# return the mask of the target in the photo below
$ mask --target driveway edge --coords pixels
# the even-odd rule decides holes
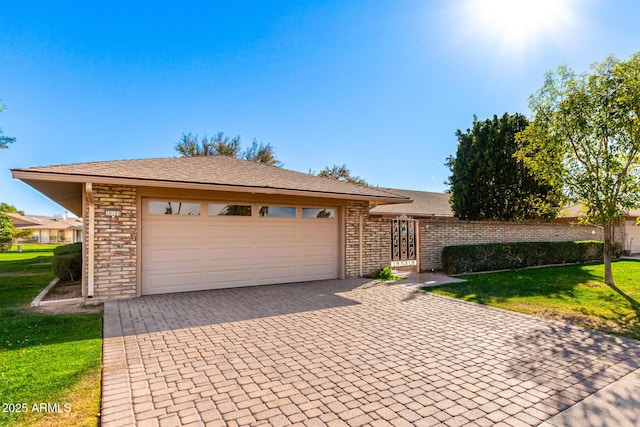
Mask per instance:
[[[103,349],[101,426],[135,426],[136,424],[133,411],[129,372],[127,364],[123,332],[119,311],[118,301],[104,303],[103,334]]]

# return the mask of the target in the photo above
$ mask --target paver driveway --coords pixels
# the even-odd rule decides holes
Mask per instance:
[[[105,304],[105,325],[102,421],[105,426],[128,425],[337,425],[536,425],[640,366],[640,343],[519,314],[429,294],[418,293],[403,285],[372,284],[361,280],[339,281],[329,281],[141,297],[133,300]]]

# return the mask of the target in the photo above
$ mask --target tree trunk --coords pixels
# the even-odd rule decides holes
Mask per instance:
[[[604,254],[604,277],[606,285],[615,285],[612,272],[611,260],[612,256],[612,238],[613,226],[610,224],[604,224],[604,246],[603,250]]]

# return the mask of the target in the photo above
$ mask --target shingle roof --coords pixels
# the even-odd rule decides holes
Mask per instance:
[[[136,185],[153,185],[158,183],[193,184],[209,186],[222,186],[259,192],[270,189],[277,190],[289,190],[298,192],[321,193],[343,196],[356,196],[364,198],[379,199],[388,202],[408,202],[407,198],[382,189],[343,182],[330,178],[326,178],[226,156],[203,156],[199,157],[160,158],[94,162],[13,169],[14,176],[22,179],[21,174],[29,173],[29,179],[35,179],[39,175],[47,175],[49,180],[56,175],[60,175],[60,181],[67,181],[72,177],[76,182],[86,177],[88,182],[100,182],[100,178],[136,181]]]
[[[585,216],[582,204],[575,204],[566,207],[560,210],[559,214],[559,218],[577,218]],[[627,211],[626,216],[629,217],[640,217],[640,207]]]
[[[58,219],[40,215],[22,215],[14,213],[6,213],[9,217],[13,218],[16,228],[41,229],[82,229],[82,218],[62,218]]]
[[[410,203],[376,206],[369,211],[373,214],[380,215],[404,215],[415,217],[454,217],[449,202],[449,195],[445,193],[431,192],[390,188],[384,190],[387,190],[414,200]]]

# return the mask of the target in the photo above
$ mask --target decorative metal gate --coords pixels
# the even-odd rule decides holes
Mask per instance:
[[[417,257],[417,228],[418,230],[417,220],[409,218],[404,214],[391,220],[391,267],[396,267],[417,266],[418,262]]]

